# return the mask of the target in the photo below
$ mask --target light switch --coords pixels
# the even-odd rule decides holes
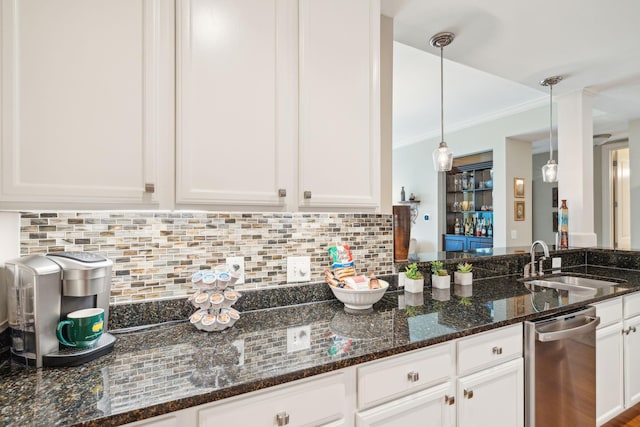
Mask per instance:
[[[287,257],[287,283],[303,282],[307,282],[311,280],[311,276],[310,257],[306,256],[302,256],[298,257]]]

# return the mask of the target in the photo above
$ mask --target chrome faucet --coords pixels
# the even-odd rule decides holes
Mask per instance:
[[[537,240],[532,243],[530,250],[531,262],[526,264],[524,268],[524,278],[540,276],[544,275],[543,268],[543,262],[549,255],[549,251],[548,246],[543,240]],[[535,259],[535,248],[538,244],[542,246],[544,254],[539,260],[539,266],[538,271],[536,274]]]

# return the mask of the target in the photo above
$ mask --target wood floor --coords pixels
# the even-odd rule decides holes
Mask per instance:
[[[602,427],[640,427],[640,404],[637,404],[614,419],[603,425]]]

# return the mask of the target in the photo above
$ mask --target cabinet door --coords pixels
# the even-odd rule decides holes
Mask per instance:
[[[379,406],[369,410],[356,413],[356,427],[383,427],[427,425],[432,426],[442,426],[451,427],[455,425],[455,404],[454,392],[452,383],[448,382]]]
[[[299,207],[335,207],[378,208],[380,195],[379,62],[380,0],[322,0],[300,0],[299,107]]]
[[[289,0],[185,0],[177,3],[177,26],[176,185],[176,203],[184,205],[195,204],[284,207],[285,197],[280,195],[279,189],[286,190],[287,196],[296,194],[294,189],[286,185],[293,181],[296,160],[291,148],[296,136],[295,107],[296,81],[296,6]]]
[[[493,247],[493,243],[492,239],[488,238],[476,237],[470,237],[468,241],[468,249],[488,248],[492,248]]]
[[[522,358],[488,369],[458,379],[457,390],[458,426],[463,427],[481,426],[504,427],[512,427],[523,426],[524,422],[523,362]]]
[[[198,410],[198,427],[236,426],[269,427],[277,425],[297,426],[338,425],[352,415],[348,415],[347,380],[344,373],[334,373],[322,378],[288,384],[273,390],[266,390],[250,396],[238,398],[231,401],[213,405]]]
[[[466,237],[462,236],[455,236],[445,235],[445,251],[461,251],[465,250]]]
[[[166,160],[173,147],[174,9],[172,0],[98,0],[89,2],[82,0],[3,0],[1,34],[2,92],[1,120],[2,170],[0,207],[67,207],[75,204],[100,203],[124,205],[156,204],[160,200],[173,198],[172,159]]]
[[[596,414],[598,425],[602,424],[624,410],[623,379],[623,336],[622,331],[623,327],[623,323],[617,323],[596,331]]]
[[[630,332],[624,335],[624,362],[625,384],[625,407],[629,408],[640,401],[640,365],[638,362],[640,355],[640,315],[624,321],[624,330],[631,328]]]

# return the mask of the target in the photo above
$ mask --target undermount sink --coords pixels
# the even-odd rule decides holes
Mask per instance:
[[[560,281],[555,281],[544,279],[534,279],[525,281],[525,285],[541,286],[539,287],[551,288],[559,290],[563,290],[588,294],[596,294],[596,288],[583,286],[580,286],[576,284],[572,284],[564,283]],[[614,285],[610,284],[609,287]]]
[[[559,276],[542,277],[533,279],[525,280],[525,284],[574,292],[594,294],[598,289],[609,289],[620,284],[616,281],[597,279],[585,277],[569,275],[561,275]]]
[[[575,276],[571,276],[563,275],[564,276],[559,276],[542,279],[547,281],[563,283],[564,284],[590,288],[607,288],[618,285],[618,282],[605,280],[582,277]]]

